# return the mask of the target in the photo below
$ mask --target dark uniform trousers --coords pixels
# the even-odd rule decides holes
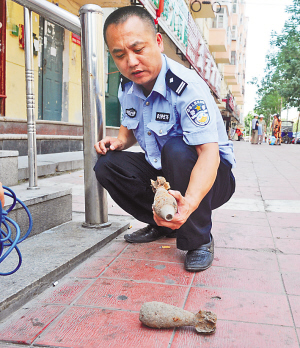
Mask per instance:
[[[108,151],[106,155],[100,156],[94,168],[96,175],[98,181],[109,193],[112,198],[120,207],[140,221],[153,225],[157,225],[153,218],[152,206],[154,198],[154,194],[150,185],[150,179],[156,180],[157,176],[164,176],[173,190],[178,190],[184,196],[189,183],[191,172],[198,158],[195,147],[186,144],[181,137],[175,137],[168,140],[162,149],[161,155],[162,165],[162,170],[158,170],[154,168],[146,161],[144,153],[136,153],[124,151]],[[193,212],[185,223],[177,231],[177,248],[184,250],[193,250],[210,241],[210,233],[212,226],[211,216],[212,210],[219,207],[230,199],[235,189],[235,180],[231,170],[231,165],[228,161],[221,159],[216,179],[211,189],[203,199],[197,209]],[[173,231],[164,227],[158,227],[158,229],[164,229],[166,234]]]

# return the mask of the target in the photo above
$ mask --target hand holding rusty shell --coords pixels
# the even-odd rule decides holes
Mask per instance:
[[[143,304],[140,310],[139,319],[144,325],[154,328],[169,328],[187,326],[194,326],[197,332],[209,334],[214,333],[216,329],[216,325],[217,317],[213,312],[207,311],[200,311],[196,314],[190,312],[174,306],[160,302],[152,301],[154,302],[147,302]]]
[[[177,204],[176,200],[173,196],[168,193],[168,189],[171,189],[169,184],[164,177],[157,177],[157,181],[151,180],[151,186],[154,193],[155,191],[154,202],[152,207],[156,214],[167,221],[171,221],[176,213],[177,211]]]

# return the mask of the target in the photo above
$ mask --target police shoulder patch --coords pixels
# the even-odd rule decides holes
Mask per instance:
[[[210,119],[209,113],[206,104],[204,100],[197,99],[193,101],[186,107],[186,112],[193,124],[197,126],[205,126],[209,123]]]

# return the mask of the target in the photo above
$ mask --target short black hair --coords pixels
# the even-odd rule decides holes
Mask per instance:
[[[107,43],[106,37],[106,33],[108,26],[112,24],[117,25],[122,24],[127,21],[127,19],[133,16],[139,17],[141,20],[148,24],[150,28],[153,32],[154,36],[156,35],[156,27],[153,19],[151,15],[143,7],[137,6],[127,6],[119,8],[110,14],[105,21],[103,30],[103,34],[105,42]]]

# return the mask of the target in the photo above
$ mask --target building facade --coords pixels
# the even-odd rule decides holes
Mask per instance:
[[[157,27],[164,39],[165,54],[187,67],[195,70],[207,83],[223,117],[228,133],[243,119],[243,111],[245,82],[247,25],[248,20],[245,16],[245,0],[237,0],[214,2],[199,0],[127,0],[75,0],[57,0],[56,5],[72,13],[77,15],[80,7],[87,3],[95,3],[103,8],[105,18],[116,8],[129,5],[145,7],[158,22]],[[80,37],[64,29],[33,13],[34,76],[35,80],[35,111],[37,126],[38,153],[73,151],[82,149],[81,71]],[[20,155],[26,155],[26,110],[25,65],[23,31],[23,7],[10,0],[3,0],[0,11],[0,149],[19,150]],[[120,125],[121,112],[117,97],[119,81],[119,73],[112,59],[106,49],[105,54],[105,66],[106,88],[105,93],[107,133],[115,135]],[[98,39],[102,39],[101,32]],[[159,8],[164,10],[159,13]]]

